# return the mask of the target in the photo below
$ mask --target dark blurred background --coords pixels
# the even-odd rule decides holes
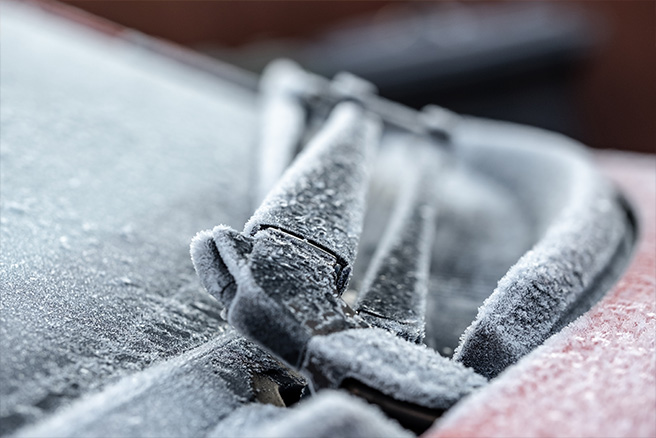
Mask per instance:
[[[284,56],[297,60],[306,68],[329,76],[340,70],[347,70],[373,81],[383,95],[416,107],[434,103],[464,113],[530,124],[562,132],[595,147],[656,152],[656,1],[483,2],[294,1],[66,1],[71,5],[148,34],[184,45],[231,63],[258,72],[272,58]]]

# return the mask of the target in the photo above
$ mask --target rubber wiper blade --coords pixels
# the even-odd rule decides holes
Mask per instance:
[[[426,296],[429,278],[430,261],[437,206],[435,184],[436,175],[439,175],[443,158],[434,145],[415,144],[415,148],[419,152],[414,155],[403,187],[398,196],[395,209],[379,245],[368,268],[355,308],[365,321],[372,326],[383,328],[411,342],[420,343],[423,339],[425,332],[425,318]],[[422,143],[421,139],[414,138],[414,143]]]

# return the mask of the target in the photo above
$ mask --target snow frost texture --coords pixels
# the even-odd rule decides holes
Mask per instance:
[[[346,378],[353,378],[398,400],[410,402],[431,408],[447,409],[464,396],[485,385],[488,380],[461,364],[443,357],[428,347],[411,343],[378,328],[349,330],[324,336],[315,336],[308,345],[308,351],[304,368],[322,376],[330,387],[337,388]]]
[[[334,109],[325,126],[295,160],[243,229],[246,234],[253,234],[262,227],[273,226],[310,240],[332,251],[345,262],[351,265],[354,261],[365,209],[365,199],[370,163],[380,135],[380,123],[353,103],[342,103]]]
[[[237,336],[236,332],[228,331],[215,339],[187,353],[127,377],[95,394],[83,398],[33,426],[20,431],[18,437],[105,437],[109,435],[119,437],[149,436],[153,437],[170,436],[190,437],[203,435],[239,406],[254,402],[257,396],[254,380],[257,375],[266,375],[283,387],[288,384],[300,386],[304,383],[295,376],[288,374],[285,368],[255,345]]]

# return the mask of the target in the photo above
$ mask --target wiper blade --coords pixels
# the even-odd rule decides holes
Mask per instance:
[[[415,152],[404,186],[398,195],[395,210],[369,266],[355,308],[363,318],[372,326],[383,328],[411,342],[419,343],[423,340],[425,332],[425,307],[437,206],[435,184],[435,174],[439,175],[444,158],[433,144],[422,145],[422,139],[416,139]]]
[[[354,103],[343,103],[336,108],[324,128],[295,161],[245,226],[243,234],[222,225],[197,237],[192,248],[192,254],[196,267],[209,291],[226,306],[228,322],[243,334],[256,341],[295,367],[300,367],[307,342],[313,336],[366,325],[339,297],[346,287],[355,256],[364,214],[367,179],[367,163],[371,160],[380,132],[379,122]]]

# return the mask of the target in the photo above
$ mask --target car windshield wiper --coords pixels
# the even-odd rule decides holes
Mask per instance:
[[[286,88],[290,81],[265,99],[265,135],[270,149],[291,156],[302,135],[300,102],[312,107],[314,115],[329,112],[326,120],[269,192],[241,233],[223,225],[195,237],[191,255],[205,287],[225,306],[227,320],[233,327],[309,377],[313,388],[344,387],[380,405],[408,427],[421,431],[465,394],[486,383],[486,379],[460,364],[449,360],[418,343],[423,339],[425,298],[434,215],[433,191],[430,176],[442,162],[432,134],[437,130],[410,109],[392,104],[377,106],[382,100],[370,96],[370,89],[354,78],[342,75],[330,84],[308,75],[305,90]],[[382,122],[406,129],[416,143],[415,168],[400,195],[393,218],[368,273],[366,284],[354,310],[340,298],[348,285],[363,224],[369,170],[380,140]],[[294,76],[300,83],[304,74],[285,65],[287,80]],[[425,377],[408,381],[406,372]],[[390,361],[390,353],[399,355],[398,361]],[[439,130],[439,138],[444,140],[447,131]],[[281,135],[272,146],[274,131]]]
[[[554,215],[539,242],[507,274],[466,331],[451,360],[422,344],[431,242],[437,208],[435,177],[462,158],[468,146],[454,143],[453,132],[464,122],[460,116],[434,106],[419,112],[377,97],[371,85],[350,75],[339,75],[330,82],[285,62],[269,68],[263,81],[262,163],[272,163],[259,185],[263,200],[241,233],[224,225],[198,234],[192,242],[192,259],[204,287],[223,304],[228,323],[308,378],[311,389],[342,388],[375,403],[406,427],[420,433],[465,395],[472,393],[584,311],[602,295],[628,256],[633,235],[627,213],[617,195],[569,145],[561,147],[554,137],[541,142],[556,144],[556,152],[535,152],[531,159],[544,155],[544,171],[555,171],[571,183],[563,193],[563,214]],[[408,147],[408,159],[397,164],[408,175],[398,195],[393,214],[368,267],[360,293],[352,308],[342,299],[352,273],[364,219],[370,170],[384,131]],[[505,128],[507,140],[513,143],[512,128]],[[544,189],[532,187],[533,192],[542,193]],[[517,148],[516,156],[527,155]]]

